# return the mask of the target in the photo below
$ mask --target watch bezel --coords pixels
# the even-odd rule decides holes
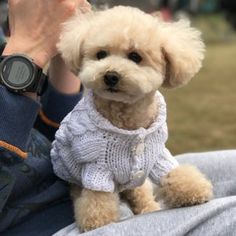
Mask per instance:
[[[0,66],[0,78],[2,83],[9,89],[15,92],[23,92],[27,91],[28,88],[30,88],[35,79],[37,68],[32,59],[24,55],[20,54],[15,54],[13,55],[7,56],[1,61]],[[12,64],[12,60],[15,61],[20,61],[26,64],[29,69],[30,73],[28,80],[21,85],[17,85],[5,78],[4,73],[3,73],[7,63],[11,62]]]

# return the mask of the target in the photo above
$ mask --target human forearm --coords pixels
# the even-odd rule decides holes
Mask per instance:
[[[66,94],[70,95],[79,93],[80,89],[80,82],[77,76],[73,74],[65,64],[60,55],[56,55],[51,61],[49,69],[49,79],[51,84],[57,91],[66,95]]]

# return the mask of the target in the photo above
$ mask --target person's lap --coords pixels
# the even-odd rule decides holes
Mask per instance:
[[[85,235],[166,235],[186,235],[184,234],[198,235],[202,232],[207,231],[207,235],[232,235],[232,230],[236,231],[236,178],[234,175],[236,168],[236,150],[229,150],[216,152],[198,153],[178,155],[177,158],[180,163],[190,163],[200,168],[203,173],[210,178],[214,185],[215,199],[205,204],[198,206],[176,209],[164,210],[144,215],[134,216],[126,204],[121,204],[122,216],[122,221],[106,226],[93,231],[82,234]],[[59,203],[56,202],[48,207],[28,216],[23,222],[9,229],[0,235],[23,235],[27,234],[36,236],[39,235],[51,235],[64,227],[73,223],[73,214],[71,201],[67,198],[63,198],[65,199]],[[59,231],[56,236],[66,235],[74,235],[79,234],[78,230],[72,225],[63,230]],[[34,149],[38,147],[33,145]]]
[[[222,235],[233,235],[236,230],[236,177],[234,174],[236,167],[236,150],[229,150],[225,151],[221,151],[186,154],[175,156],[181,164],[192,164],[196,166],[207,176],[212,180],[214,187],[215,199],[205,204],[197,206],[175,209],[169,209],[144,215],[141,215],[133,217],[128,207],[122,207],[123,217],[127,219],[120,222],[106,226],[90,232],[84,233],[83,236],[108,235],[152,235],[163,235],[167,236],[171,235],[175,236],[180,235],[207,235]],[[73,224],[55,234],[55,236],[74,236],[79,234],[79,231],[74,224]]]

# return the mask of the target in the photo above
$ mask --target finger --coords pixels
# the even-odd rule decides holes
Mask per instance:
[[[58,0],[61,1],[62,5],[63,3],[65,8],[66,9],[68,14],[71,15],[73,15],[76,11],[78,9],[77,2],[76,0]]]

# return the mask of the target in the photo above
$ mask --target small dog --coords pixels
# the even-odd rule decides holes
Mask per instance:
[[[203,59],[204,45],[197,30],[191,28],[187,22],[167,23],[135,8],[118,6],[111,9],[87,14],[83,16],[78,15],[65,24],[65,29],[61,37],[58,47],[65,61],[74,72],[78,74],[83,84],[88,90],[83,99],[63,121],[56,135],[51,154],[55,173],[60,177],[74,185],[72,193],[77,224],[82,231],[88,231],[115,221],[119,220],[119,193],[126,197],[135,214],[144,213],[159,210],[159,204],[155,201],[151,181],[158,185],[158,196],[163,199],[165,204],[170,207],[187,206],[204,203],[213,197],[212,185],[195,167],[187,165],[180,166],[165,147],[165,143],[167,139],[166,112],[166,107],[164,99],[158,90],[161,86],[172,88],[184,85],[199,71]]]

